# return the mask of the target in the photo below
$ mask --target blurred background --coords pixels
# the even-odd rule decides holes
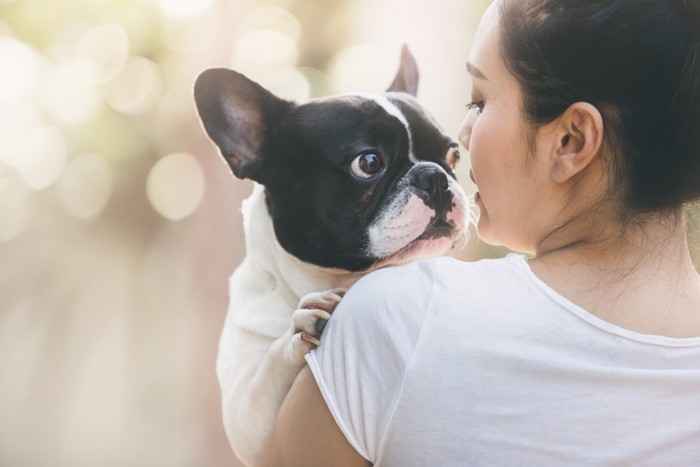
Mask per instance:
[[[244,255],[239,203],[251,192],[252,183],[234,179],[202,131],[195,115],[191,89],[194,79],[205,67],[234,67],[284,97],[299,100],[340,92],[381,91],[392,81],[403,42],[410,46],[422,71],[419,98],[454,136],[469,98],[469,80],[464,67],[475,28],[487,0],[138,0],[0,0],[0,349],[0,466],[238,466],[223,433],[214,368],[218,338],[226,310],[228,277]],[[465,260],[504,255],[505,251],[484,246],[473,236],[467,248],[452,254]],[[457,173],[468,193],[475,191],[468,179],[468,157]]]

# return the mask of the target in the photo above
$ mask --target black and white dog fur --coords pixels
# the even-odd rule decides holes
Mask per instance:
[[[465,239],[470,216],[469,204],[452,171],[459,158],[457,143],[443,133],[436,122],[415,100],[418,78],[416,63],[405,47],[398,72],[387,93],[342,95],[297,104],[279,98],[241,74],[227,69],[210,69],[201,74],[195,84],[195,101],[205,129],[236,176],[257,182],[252,194],[242,205],[247,256],[231,277],[229,310],[221,338],[216,368],[222,392],[223,416],[227,435],[238,457],[247,464],[255,464],[286,394],[305,363],[304,355],[318,344],[322,328],[347,288],[372,269],[443,255]]]

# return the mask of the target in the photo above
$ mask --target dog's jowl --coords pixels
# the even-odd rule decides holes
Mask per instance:
[[[415,98],[418,79],[417,65],[405,47],[398,73],[388,91],[382,94],[349,94],[296,103],[281,99],[239,73],[221,68],[202,72],[195,85],[195,102],[205,129],[236,176],[256,181],[256,187],[243,207],[247,257],[231,277],[229,310],[220,343],[217,370],[222,391],[225,428],[234,450],[244,462],[252,464],[260,453],[284,396],[304,364],[304,355],[319,342],[321,330],[347,287],[373,269],[442,255],[464,240],[469,209],[464,193],[452,172],[459,157],[456,141],[447,136]]]

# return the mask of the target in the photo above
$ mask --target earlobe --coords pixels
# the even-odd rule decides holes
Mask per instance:
[[[558,121],[555,132],[559,137],[554,152],[554,158],[551,170],[550,177],[555,183],[564,183],[581,173],[594,161],[601,151],[603,138],[604,127],[601,113],[595,106],[582,102],[577,102],[569,107],[562,115]]]

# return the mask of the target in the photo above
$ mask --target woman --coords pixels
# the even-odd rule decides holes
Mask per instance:
[[[577,465],[700,465],[700,280],[693,266],[684,234],[683,205],[700,197],[700,8],[695,0],[498,0],[488,9],[480,24],[467,67],[473,79],[471,108],[459,136],[470,155],[479,211],[478,234],[484,241],[535,254],[530,261],[519,255],[468,264],[446,258],[373,272],[351,289],[330,320],[320,347],[307,356],[308,365],[286,400],[263,464],[313,466]]]

